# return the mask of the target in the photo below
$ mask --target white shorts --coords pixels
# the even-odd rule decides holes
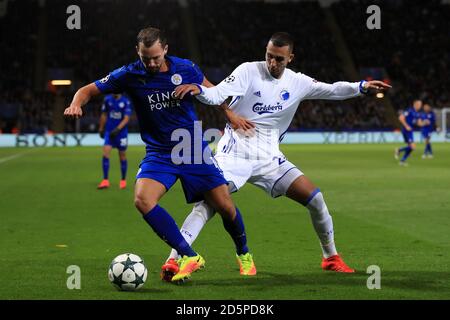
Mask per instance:
[[[232,155],[221,153],[215,154],[215,159],[225,178],[231,185],[230,192],[235,192],[241,188],[246,182],[248,182],[266,191],[273,198],[286,194],[287,190],[294,180],[304,174],[282,154],[278,156],[274,157],[270,160],[252,160],[236,157]]]

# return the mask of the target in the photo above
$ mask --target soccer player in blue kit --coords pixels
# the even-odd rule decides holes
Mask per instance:
[[[422,156],[423,159],[428,158],[433,158],[433,154],[430,139],[433,132],[436,128],[436,116],[429,103],[425,103],[423,106],[423,112],[421,113],[421,117],[423,124],[421,131],[422,136],[425,142],[425,146],[424,153]]]
[[[400,148],[395,148],[395,159],[399,159],[400,153],[405,152],[400,160],[399,164],[403,166],[407,166],[406,160],[410,155],[416,148],[414,141],[414,128],[418,126],[422,126],[422,121],[420,118],[420,111],[422,107],[422,101],[418,99],[413,101],[413,106],[409,108],[405,111],[400,114],[399,120],[402,125],[401,131],[405,142],[407,146]]]
[[[130,101],[125,95],[119,94],[112,94],[105,97],[101,110],[102,113],[100,118],[99,131],[100,135],[104,140],[102,164],[103,172],[103,179],[97,188],[100,189],[104,189],[109,188],[110,184],[109,179],[109,175],[110,155],[112,148],[118,148],[121,171],[121,179],[119,185],[120,189],[126,188],[126,183],[127,161],[126,156],[128,129],[128,124],[132,111],[132,105]]]
[[[124,92],[129,96],[135,109],[140,128],[141,137],[146,145],[146,155],[142,161],[136,179],[134,204],[145,220],[159,237],[180,254],[177,273],[172,277],[172,282],[182,282],[190,277],[192,273],[203,267],[206,262],[185,240],[171,215],[157,203],[163,196],[180,178],[187,203],[192,203],[203,199],[217,210],[222,217],[224,227],[235,243],[237,254],[244,254],[248,252],[245,230],[241,214],[231,200],[226,181],[218,168],[206,159],[215,160],[206,156],[201,157],[201,163],[186,161],[177,165],[178,159],[174,160],[171,154],[178,142],[171,139],[173,131],[181,128],[188,131],[192,137],[203,136],[200,128],[193,123],[198,120],[194,110],[193,97],[188,96],[181,100],[174,97],[174,88],[183,83],[194,83],[212,86],[205,78],[199,68],[191,61],[167,55],[168,47],[166,37],[159,29],[149,27],[139,31],[136,48],[139,60],[115,70],[102,79],[83,87],[77,91],[70,105],[64,112],[65,116],[78,118],[83,115],[82,108],[93,95]],[[202,155],[212,154],[206,142],[200,141]],[[197,158],[198,152],[190,155],[191,158]],[[191,141],[192,150],[196,150],[195,143]]]

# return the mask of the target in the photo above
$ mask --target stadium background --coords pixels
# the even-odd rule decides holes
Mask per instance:
[[[450,41],[450,6],[448,1],[393,0],[389,1],[194,1],[100,0],[96,1],[38,0],[0,0],[0,129],[3,134],[97,133],[102,97],[90,102],[82,119],[78,121],[63,119],[62,114],[78,88],[137,58],[134,49],[137,31],[148,24],[166,30],[169,40],[169,54],[194,60],[214,84],[224,79],[239,63],[264,59],[264,49],[269,36],[276,31],[288,31],[296,38],[295,59],[290,67],[322,81],[382,79],[394,86],[383,98],[366,97],[345,101],[304,101],[288,130],[294,132],[391,132],[399,129],[397,113],[417,97],[429,102],[436,111],[449,107]],[[302,299],[307,298],[432,298],[449,299],[448,247],[449,205],[449,149],[445,143],[436,146],[437,160],[420,163],[417,153],[408,172],[399,170],[392,158],[393,144],[371,146],[290,146],[283,149],[291,161],[305,167],[306,171],[325,190],[338,224],[338,246],[344,246],[346,255],[363,272],[369,263],[358,244],[365,243],[365,250],[391,271],[392,288],[376,293],[365,288],[365,273],[347,282],[344,278],[323,277],[317,267],[318,246],[306,214],[302,213],[301,226],[296,225],[300,209],[289,202],[266,200],[256,204],[252,199],[265,196],[258,190],[247,186],[234,198],[247,212],[258,211],[263,222],[249,214],[248,225],[262,269],[261,282],[245,282],[246,293],[233,272],[225,274],[224,279],[209,282],[217,271],[213,266],[224,262],[218,256],[231,252],[229,246],[210,251],[211,271],[199,276],[200,282],[192,298]],[[2,266],[23,260],[31,266],[36,263],[50,279],[42,291],[35,283],[35,274],[21,286],[23,275],[0,276],[4,284],[0,290],[2,299],[44,298],[123,298],[190,299],[180,288],[169,290],[157,281],[157,269],[167,250],[137,218],[132,219],[132,189],[123,195],[116,191],[99,195],[94,186],[100,176],[100,148],[74,148],[56,148],[23,152],[18,148],[0,148],[2,251],[12,256],[2,258]],[[150,290],[141,295],[114,295],[106,279],[105,267],[119,250],[138,250],[151,264]],[[270,260],[263,260],[265,250],[272,252],[263,234],[269,234],[275,247],[286,242],[280,234],[266,228],[275,213],[267,208],[286,213],[276,224],[293,234],[288,243],[294,243],[300,233],[302,245],[309,247],[293,269],[284,274]],[[65,265],[83,263],[95,275],[87,280],[87,288],[79,295],[65,288]],[[206,128],[223,128],[224,119],[216,108],[197,105],[197,111]],[[178,185],[166,201],[180,224],[188,210]],[[381,8],[381,30],[367,30],[367,7],[374,4]],[[66,8],[74,4],[81,8],[81,30],[68,30]],[[215,241],[214,232],[221,233],[219,222],[215,221],[199,242],[199,248]],[[140,146],[129,149],[130,178],[144,152]],[[71,86],[53,86],[50,80],[71,79]],[[133,115],[129,131],[138,133],[137,122]],[[115,210],[122,212],[113,217],[114,226],[105,224]],[[404,259],[401,264],[406,270],[396,270],[397,257]],[[57,247],[57,239],[66,239],[67,247]],[[27,266],[21,266],[22,273],[33,274]],[[290,244],[282,249],[291,252],[296,248]],[[325,287],[334,289],[334,294],[322,292]],[[116,168],[112,165],[111,176],[117,178]],[[68,200],[74,191],[79,200]],[[274,286],[273,292],[266,291],[263,286]],[[303,270],[309,275],[295,278]],[[291,295],[282,290],[290,285]],[[225,287],[223,295],[214,290]],[[93,237],[97,231],[103,240]],[[291,263],[287,256],[280,260]]]
[[[367,98],[338,102],[310,101],[303,103],[290,127],[291,131],[313,131],[392,130],[398,128],[397,111],[409,105],[414,98],[422,98],[438,109],[450,106],[448,76],[450,72],[450,43],[447,38],[450,27],[450,7],[438,0],[426,1],[331,1],[327,8],[315,1],[265,3],[260,1],[158,1],[136,0],[132,4],[120,0],[86,1],[48,0],[44,1],[2,1],[0,8],[1,39],[0,112],[0,128],[3,133],[97,132],[101,98],[91,102],[86,115],[77,126],[75,122],[62,119],[62,111],[69,103],[76,89],[90,81],[99,79],[112,70],[137,59],[134,48],[136,34],[143,26],[154,25],[167,31],[169,42],[169,54],[190,58],[201,66],[206,76],[214,83],[218,83],[243,61],[264,60],[264,49],[268,38],[275,31],[286,30],[293,34],[296,40],[295,59],[291,67],[319,80],[329,82],[340,80],[356,81],[362,78],[382,79],[391,83],[393,88],[384,99]],[[76,3],[81,8],[81,30],[69,30],[66,26],[66,7]],[[223,120],[215,109],[201,107],[198,112],[206,127],[222,128]],[[381,11],[381,29],[369,30],[365,24],[369,16],[365,11],[370,4],[379,4]],[[73,80],[70,87],[53,87],[49,81],[62,78]],[[135,118],[130,125],[133,131],[138,132]]]

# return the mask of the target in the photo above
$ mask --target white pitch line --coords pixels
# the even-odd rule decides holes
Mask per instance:
[[[30,150],[28,151],[12,155],[7,157],[1,158],[0,159],[0,164],[4,163],[11,160],[18,158],[32,151]]]

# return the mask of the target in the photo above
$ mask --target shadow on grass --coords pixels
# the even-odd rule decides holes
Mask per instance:
[[[353,287],[366,288],[367,281],[370,275],[363,272],[358,272],[354,274],[347,274],[330,272],[310,273],[301,275],[297,274],[266,272],[259,272],[256,277],[243,278],[236,277],[225,279],[206,280],[202,279],[196,280],[194,274],[194,280],[184,285],[229,287],[231,286],[248,287],[249,289],[264,290],[275,287],[292,286],[316,286],[322,289],[328,287]],[[426,271],[394,271],[381,271],[381,284],[382,288],[439,292],[450,297],[450,272]]]

